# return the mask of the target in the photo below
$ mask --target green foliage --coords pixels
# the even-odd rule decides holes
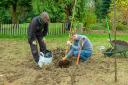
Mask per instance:
[[[66,17],[71,17],[72,15],[73,8],[75,0],[2,0],[1,2],[0,0],[1,7],[5,8],[4,11],[7,11],[4,13],[1,12],[0,15],[2,14],[2,17],[5,21],[5,19],[11,23],[10,19],[11,20],[13,21],[11,22],[17,22],[21,23],[26,22],[31,22],[29,21],[33,18],[32,17],[39,15],[42,11],[46,11],[48,12],[50,16],[51,22],[66,22],[64,21],[68,18]],[[75,20],[81,22],[85,22],[85,17],[87,17],[88,16],[90,12],[88,14],[88,10],[93,10],[94,6],[93,4],[93,0],[77,0],[77,2],[75,8],[74,15],[75,13]],[[2,11],[1,9],[0,12],[1,11]],[[3,21],[2,19],[1,21]],[[93,11],[92,12],[93,14]]]
[[[5,9],[1,7],[0,10],[0,23],[11,23],[12,22],[11,19],[9,12],[10,11],[5,11]]]
[[[121,23],[118,23],[116,27],[117,30],[125,31],[128,30],[128,26]]]
[[[96,22],[96,15],[93,13],[87,12],[84,18],[84,19],[83,23],[85,27],[87,27],[91,24],[97,23]]]
[[[93,24],[91,24],[87,27],[90,29],[93,30],[105,30],[106,28],[103,23],[97,23]]]
[[[116,22],[121,22],[118,24],[122,23],[126,23],[124,24],[128,25],[128,0],[116,0]],[[113,4],[114,6],[114,1],[112,1],[110,8],[111,13],[110,11],[109,16],[112,22],[113,19],[114,13],[113,11],[114,7]]]
[[[104,0],[102,1],[101,10],[101,14],[103,19],[105,19],[105,18],[107,15],[108,14],[111,1],[112,0]]]
[[[111,0],[95,0],[95,12],[97,16],[97,19],[100,23],[101,21],[101,19],[105,19],[105,18],[109,12],[109,8],[111,3]]]
[[[51,22],[62,22],[63,21],[65,17],[63,5],[60,4],[59,1],[55,0],[33,0],[33,10],[35,13],[35,15],[39,15],[41,12],[46,11],[48,12],[50,16]]]
[[[95,0],[95,13],[97,17],[97,21],[100,22],[101,22],[101,12],[102,0]]]
[[[3,8],[4,10],[4,11],[8,13],[10,15],[7,17],[11,17],[12,21],[12,23],[17,23],[21,20],[19,19],[23,19],[25,17],[26,18],[28,14],[32,9],[31,2],[31,0],[1,0],[0,3],[1,4],[0,7],[2,8],[0,11],[2,11]],[[1,13],[1,15],[4,15],[4,13]]]
[[[83,18],[86,14],[87,4],[88,0],[78,0],[76,8],[76,16],[74,16],[78,18],[76,19],[81,22],[85,19]]]

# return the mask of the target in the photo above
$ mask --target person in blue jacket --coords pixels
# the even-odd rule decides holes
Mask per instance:
[[[43,39],[47,34],[48,32],[48,26],[49,20],[49,16],[47,12],[43,12],[38,16],[34,17],[29,25],[28,30],[27,34],[28,32],[28,41],[30,45],[31,51],[34,59],[37,64],[39,60],[39,55],[37,45],[37,41],[38,41],[40,49],[40,52],[45,53],[47,49],[46,50],[46,45]]]
[[[74,34],[70,37],[73,39],[73,43],[72,43],[69,41],[67,41],[67,45],[71,46],[70,47],[70,49],[66,55],[63,59],[64,60],[68,59],[72,56],[77,57],[79,52],[80,52],[80,59],[84,61],[85,61],[90,57],[91,57],[93,51],[93,47],[91,41],[86,37],[88,36],[83,35],[79,35],[75,33],[76,34]]]

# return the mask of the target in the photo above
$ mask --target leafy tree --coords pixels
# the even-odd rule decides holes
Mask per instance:
[[[95,2],[95,13],[97,17],[98,22],[102,22],[100,21],[105,18],[109,12],[109,8],[111,3],[111,0],[94,0]]]
[[[101,22],[101,10],[102,0],[94,0],[95,2],[95,13],[97,17],[97,21],[100,22]]]
[[[116,0],[116,26],[117,30],[121,29],[122,30],[127,30],[128,20],[128,0]],[[110,20],[112,23],[114,14],[113,8],[114,10],[113,6],[114,8],[114,0],[112,0],[111,7],[110,5],[110,10],[111,12],[109,14]],[[113,30],[114,30],[114,29],[113,28]]]
[[[48,12],[50,16],[51,22],[61,22],[64,18],[64,10],[62,5],[56,0],[36,0],[38,1],[34,0],[33,1],[33,9],[36,15],[38,15],[43,11],[47,11]]]
[[[105,18],[109,12],[109,8],[110,6],[111,0],[102,0],[101,11],[101,15],[102,19],[106,19]]]
[[[116,16],[119,17],[118,21],[122,22],[123,24],[127,24],[128,26],[128,0],[117,0],[116,3],[118,15]]]
[[[9,10],[11,12],[12,22],[13,23],[18,23],[19,21],[19,19],[18,19],[20,15],[24,14],[25,16],[25,13],[30,11],[31,9],[32,11],[31,0],[1,0],[0,3],[1,5],[2,3],[1,7],[7,9],[5,10]]]

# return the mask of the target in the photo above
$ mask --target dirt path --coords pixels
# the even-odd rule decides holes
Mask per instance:
[[[128,63],[128,58],[123,58],[117,59],[118,63],[118,82],[116,83],[114,83],[114,59],[112,58],[106,58],[101,55],[93,55],[91,59],[87,60],[89,61],[85,63],[81,63],[78,65],[73,64],[73,65],[68,68],[59,68],[57,65],[58,59],[59,61],[64,54],[64,53],[62,49],[59,49],[53,50],[54,55],[53,64],[43,67],[43,69],[40,69],[36,67],[35,63],[34,63],[28,46],[26,42],[16,41],[10,41],[6,40],[4,41],[0,41],[0,85],[128,85],[128,66],[127,61]]]

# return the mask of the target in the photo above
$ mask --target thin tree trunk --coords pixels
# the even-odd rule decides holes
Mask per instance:
[[[72,13],[71,10],[70,12],[71,8],[65,8],[66,20],[66,22],[70,15],[71,17]]]
[[[16,14],[17,10],[17,5],[15,4],[13,5],[12,6],[12,22],[13,24],[17,24],[18,23],[17,12]]]
[[[65,9],[66,18],[64,19],[66,20],[70,17],[68,16],[72,16],[72,12],[74,4],[75,4],[75,0],[73,0],[73,2],[69,5],[66,6]],[[72,6],[72,4],[73,4],[73,5]]]

